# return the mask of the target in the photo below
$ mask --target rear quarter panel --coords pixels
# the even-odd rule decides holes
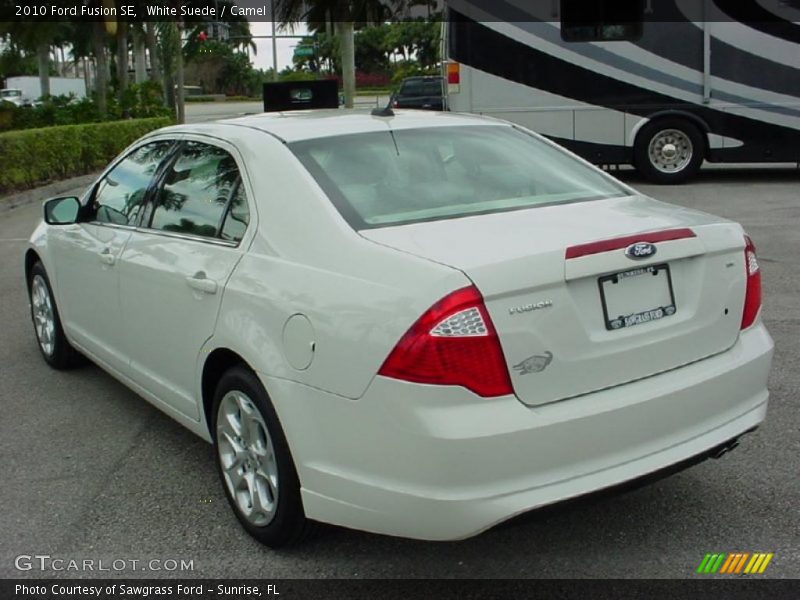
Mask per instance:
[[[207,346],[207,352],[222,347],[232,349],[248,361],[251,366],[264,375],[292,380],[348,398],[360,397],[395,344],[416,319],[436,301],[454,289],[470,284],[468,279],[458,270],[388,248],[363,238],[344,221],[310,175],[279,140],[255,131],[238,145],[247,163],[260,221],[255,238],[227,284],[215,335]],[[310,323],[312,334],[300,343],[313,344],[313,359],[307,368],[295,368],[287,359],[285,326],[292,315],[304,315]]]

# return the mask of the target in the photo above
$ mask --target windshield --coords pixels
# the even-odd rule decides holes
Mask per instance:
[[[12,90],[8,89],[10,90],[1,90],[0,93],[0,97],[6,98],[11,97],[17,97],[21,96],[21,91],[19,90]]]
[[[399,95],[412,97],[415,96],[440,96],[443,92],[442,81],[437,79],[438,80],[415,80],[403,82]]]
[[[533,136],[509,126],[495,125],[445,127],[366,133],[315,139],[288,145],[320,185],[345,219],[356,229],[362,229],[522,209],[545,205],[602,199],[627,195],[625,189],[601,173],[585,165],[559,149]]]

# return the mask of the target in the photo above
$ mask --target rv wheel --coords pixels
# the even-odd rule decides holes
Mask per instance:
[[[696,174],[702,164],[705,153],[705,144],[704,137],[697,127],[682,119],[662,119],[645,125],[637,136],[634,148],[634,163],[638,171],[655,183],[666,184],[682,183]]]

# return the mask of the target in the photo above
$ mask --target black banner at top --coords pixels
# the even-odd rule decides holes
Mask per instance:
[[[43,22],[84,20],[89,21],[178,21],[190,23],[239,20],[288,22],[309,20],[348,21],[371,23],[423,18],[445,19],[465,17],[482,22],[560,21],[566,13],[590,22],[599,18],[620,22],[649,22],[700,21],[713,22],[738,21],[778,23],[790,27],[800,28],[800,0],[458,0],[330,0],[324,3],[308,0],[304,3],[285,0],[166,0],[158,1],[134,0],[0,0],[0,21]]]

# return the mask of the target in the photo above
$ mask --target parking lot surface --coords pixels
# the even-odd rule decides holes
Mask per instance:
[[[766,577],[800,577],[800,308],[800,171],[793,169],[727,169],[706,171],[692,184],[673,187],[646,186],[628,171],[622,178],[654,197],[741,221],[758,246],[764,281],[764,318],[776,342],[768,420],[732,453],[631,492],[601,495],[531,513],[468,540],[446,544],[411,541],[329,527],[309,544],[278,553],[260,546],[245,534],[228,507],[214,470],[212,449],[95,366],[60,373],[49,369],[39,355],[30,322],[22,266],[24,243],[40,216],[39,202],[0,212],[0,367],[2,485],[0,489],[0,577],[36,576],[258,577],[273,578],[332,577],[566,577],[691,577],[707,552],[774,552]],[[17,571],[14,557],[36,554],[74,560],[192,561],[192,571],[142,570],[142,563],[105,573]]]

